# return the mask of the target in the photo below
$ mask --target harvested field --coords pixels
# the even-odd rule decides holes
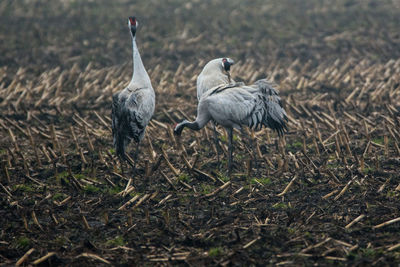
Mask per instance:
[[[397,1],[335,1],[335,5],[328,1],[255,1],[251,4],[239,1],[167,1],[161,4],[154,1],[142,4],[125,1],[26,1],[0,2],[0,23],[8,27],[0,30],[0,112],[0,205],[0,261],[1,265],[154,265],[394,265],[400,263],[400,63],[399,5]],[[256,146],[252,150],[247,139],[235,132],[234,175],[226,177],[227,140],[224,128],[218,128],[224,154],[218,164],[210,126],[198,132],[184,130],[180,139],[173,135],[172,126],[184,118],[193,119],[196,114],[196,78],[207,60],[220,56],[228,56],[238,61],[232,68],[232,76],[247,83],[266,77],[278,84],[283,103],[289,117],[289,131],[282,139],[269,129],[249,133]],[[112,146],[111,125],[111,95],[128,85],[131,75],[131,51],[126,12],[134,12],[139,21],[138,46],[156,92],[156,111],[147,129],[136,171],[119,161]]]

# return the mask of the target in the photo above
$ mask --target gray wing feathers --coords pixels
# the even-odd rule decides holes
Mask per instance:
[[[277,90],[273,88],[271,83],[265,80],[260,80],[250,86],[246,86],[242,83],[218,86],[206,92],[203,98],[207,98],[210,103],[209,106],[213,119],[218,123],[222,125],[227,121],[235,125],[245,125],[251,128],[260,129],[265,126],[277,131],[279,135],[283,134],[287,129],[287,116],[282,106]]]
[[[273,84],[266,80],[267,79],[263,79],[255,82],[253,86],[257,86],[261,94],[262,95],[258,97],[263,101],[263,105],[259,105],[264,109],[263,124],[272,129],[276,130],[280,136],[282,134],[288,129],[286,124],[288,119],[285,111],[282,106],[281,102],[281,98],[279,97],[278,92],[274,87],[273,89]]]
[[[217,86],[223,86],[227,84],[229,84],[229,82],[227,78],[221,75],[217,75],[216,77],[208,77],[211,75],[209,75],[205,77],[201,76],[197,79],[197,97],[199,101],[200,99],[204,93],[213,88]]]

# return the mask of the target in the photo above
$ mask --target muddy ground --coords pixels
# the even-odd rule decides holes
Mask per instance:
[[[179,0],[135,2],[131,1],[24,1],[0,2],[0,150],[1,169],[0,200],[0,265],[147,265],[394,265],[400,263],[400,38],[399,3],[395,1],[288,1],[183,1]],[[227,137],[223,128],[218,128],[223,154],[218,163],[211,127],[195,132],[185,129],[180,139],[171,134],[173,125],[185,118],[192,119],[196,116],[196,77],[209,59],[228,55],[238,62],[232,69],[234,79],[250,83],[265,77],[277,83],[289,120],[289,131],[282,139],[269,129],[248,133],[254,144],[239,132],[235,133],[234,170],[230,178],[226,174]],[[128,85],[132,70],[131,43],[127,22],[128,15],[136,15],[139,22],[137,38],[140,51],[156,92],[156,110],[143,141],[136,171],[119,161],[112,146],[111,125],[111,95]]]

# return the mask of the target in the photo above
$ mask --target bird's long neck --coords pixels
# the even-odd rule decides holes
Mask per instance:
[[[186,127],[187,127],[193,130],[200,130],[200,126],[198,122],[196,121],[192,122],[185,120],[180,123],[176,125],[175,130],[175,132],[179,135],[181,134],[182,130]]]
[[[132,79],[129,85],[129,86],[133,84],[134,83],[138,83],[144,85],[151,85],[151,82],[149,77],[144,67],[136,42],[136,36],[132,36],[133,52],[133,74]]]

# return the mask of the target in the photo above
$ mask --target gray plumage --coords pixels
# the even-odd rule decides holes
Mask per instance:
[[[260,129],[265,126],[277,131],[280,136],[287,130],[287,116],[281,104],[281,100],[277,91],[273,88],[272,84],[265,79],[262,79],[249,86],[239,83],[217,86],[204,93],[201,98],[198,107],[196,120],[192,122],[185,120],[178,124],[174,130],[175,134],[180,135],[185,126],[193,130],[200,130],[211,120],[225,127],[229,136],[229,148],[228,171],[231,172],[232,156],[232,132],[233,128],[240,128],[244,125],[254,129]]]
[[[207,91],[216,86],[233,83],[235,82],[230,76],[229,72],[230,66],[234,64],[233,60],[229,58],[218,58],[210,61],[206,64],[202,71],[199,75],[197,79],[197,99],[200,101],[201,96]]]
[[[281,100],[277,91],[273,88],[271,83],[264,79],[255,82],[253,85],[247,86],[242,83],[218,86],[213,88],[205,93],[200,100],[197,113],[197,117],[194,123],[198,124],[198,128],[203,128],[206,123],[211,120],[227,128],[239,128],[246,126],[256,129],[261,129],[262,125],[277,131],[279,134],[283,134],[286,129],[287,116],[281,104]],[[184,128],[178,124],[175,129],[176,132],[179,132]]]
[[[132,139],[139,145],[145,134],[145,129],[151,118],[154,112],[155,100],[155,94],[149,77],[143,65],[136,43],[136,30],[138,23],[134,17],[130,17],[128,22],[131,32],[133,47],[133,76],[128,86],[121,91],[113,95],[112,112],[112,122],[113,142],[116,153],[120,157],[125,158],[125,149]]]
[[[210,61],[206,64],[197,79],[197,98],[199,102],[201,97],[205,92],[217,86],[227,85],[235,82],[230,75],[230,68],[234,63],[233,59],[227,58],[218,58]],[[219,163],[219,152],[220,150],[218,134],[215,123],[211,122],[214,135],[214,143],[216,148],[217,154],[217,159]]]

